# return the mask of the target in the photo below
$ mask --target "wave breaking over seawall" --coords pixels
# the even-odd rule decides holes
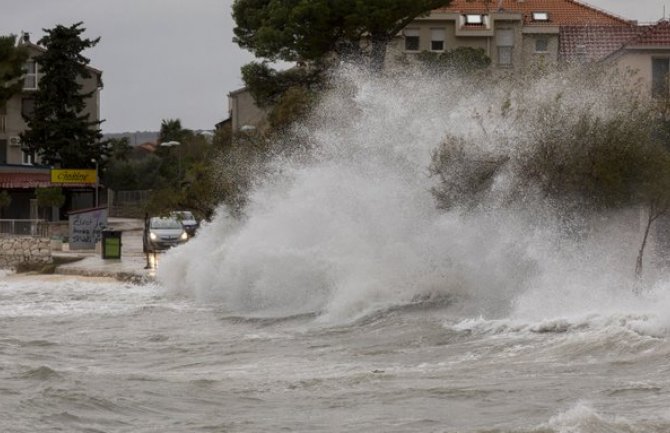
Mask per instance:
[[[305,122],[295,126],[284,140],[309,143],[309,157],[277,158],[253,190],[243,218],[233,218],[224,206],[191,242],[167,253],[159,265],[158,280],[172,293],[189,296],[203,302],[219,302],[236,314],[284,317],[314,312],[324,321],[348,321],[381,309],[437,298],[450,298],[464,317],[507,318],[535,321],[564,317],[586,317],[595,312],[652,314],[670,305],[661,273],[654,273],[641,297],[633,293],[632,267],[639,242],[639,229],[622,229],[616,215],[607,223],[602,223],[585,238],[572,239],[560,230],[561,219],[544,204],[512,210],[497,206],[515,176],[512,169],[499,172],[484,205],[468,212],[438,209],[431,190],[438,180],[428,174],[432,154],[447,135],[465,137],[476,145],[466,151],[512,156],[522,153],[533,127],[504,115],[506,103],[531,112],[557,98],[574,107],[587,107],[605,118],[614,109],[606,89],[573,79],[568,72],[548,74],[512,88],[489,83],[495,81],[436,76],[418,71],[379,79],[354,67],[345,67],[333,74],[332,86]],[[663,332],[670,323],[654,323],[652,332]],[[558,128],[564,119],[555,119]]]

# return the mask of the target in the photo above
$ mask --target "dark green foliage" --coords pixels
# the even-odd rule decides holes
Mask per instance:
[[[12,35],[8,36],[0,36],[0,107],[3,107],[8,100],[15,94],[21,91],[23,84],[22,76],[24,72],[23,66],[28,56],[27,50],[21,46],[16,47],[16,36]]]
[[[209,219],[222,199],[212,166],[215,155],[227,145],[219,141],[226,137],[215,135],[214,145],[207,136],[183,128],[179,119],[162,120],[158,143],[178,142],[178,145],[158,147],[156,154],[140,159],[115,162],[108,171],[110,185],[115,185],[117,189],[152,189],[151,199],[145,211],[153,215],[165,215],[172,211],[179,209],[193,211],[197,217]]]
[[[435,8],[448,5],[451,0],[245,0],[235,0],[233,4],[233,17],[236,23],[234,40],[242,47],[252,52],[258,57],[274,60],[317,62],[334,53],[341,57],[359,56],[365,51],[369,54],[372,70],[378,70],[382,67],[387,44],[397,33],[418,16],[428,13]]]
[[[482,201],[483,197],[490,188],[495,175],[509,159],[508,157],[491,155],[485,156],[474,156],[465,151],[465,146],[470,145],[465,139],[457,137],[448,137],[432,155],[431,165],[429,169],[431,174],[440,178],[439,186],[431,189],[440,207],[446,209],[457,206],[471,208],[475,207]]]
[[[514,173],[515,185],[508,193],[508,201],[528,198],[522,191],[534,190],[540,192],[543,197],[563,203],[568,203],[574,208],[589,212],[620,208],[645,203],[663,193],[665,184],[670,182],[670,154],[654,135],[656,123],[654,114],[643,106],[632,106],[606,117],[584,110],[572,116],[568,114],[573,108],[557,100],[553,106],[541,108],[524,120],[533,127],[528,134],[529,144],[521,149],[514,150]],[[434,152],[431,172],[442,181],[434,192],[441,207],[459,206],[472,200],[489,189],[492,177],[510,161],[510,156],[468,152],[462,150],[475,145],[461,137],[450,137]],[[561,118],[560,127],[556,120]]]
[[[110,159],[102,173],[102,182],[106,187],[116,191],[139,190],[153,189],[162,182],[159,176],[159,171],[161,164],[161,160],[158,156],[150,155],[140,159],[135,159],[123,160],[114,158]]]
[[[317,60],[334,48],[343,31],[342,15],[337,12],[337,2],[325,1],[281,0],[235,0],[233,4],[233,17],[236,23],[234,40],[242,47],[252,52],[258,57],[273,60],[295,61],[300,60]]]
[[[192,131],[182,128],[180,119],[163,119],[161,123],[159,134],[158,143],[164,143],[174,141],[181,143],[188,137],[192,136]]]
[[[573,201],[582,208],[595,210],[619,208],[646,201],[654,185],[669,167],[667,151],[653,136],[652,113],[644,109],[624,110],[611,117],[603,118],[589,112],[583,112],[572,122],[567,122],[559,129],[550,124],[565,108],[559,103],[549,114],[542,117],[545,121],[534,136],[535,149],[522,160],[520,179],[523,185],[535,185],[548,196],[564,201]]]
[[[278,102],[287,90],[300,86],[309,91],[315,91],[321,89],[323,82],[323,78],[320,71],[314,69],[310,70],[303,68],[294,68],[283,71],[278,71],[270,67],[265,63],[252,62],[242,67],[242,77],[256,104],[261,108],[270,107]]]
[[[314,99],[314,94],[301,87],[296,86],[288,89],[277,102],[269,114],[268,118],[270,126],[274,131],[282,131],[291,124],[305,115],[309,111]]]
[[[43,207],[62,207],[65,202],[65,196],[63,193],[62,188],[58,187],[50,187],[48,188],[37,188],[35,191],[38,206]]]
[[[231,146],[232,140],[232,129],[231,122],[227,122],[220,127],[219,127],[214,131],[214,135],[212,139],[212,143],[214,152],[218,152],[222,151]]]
[[[11,203],[11,197],[7,191],[3,190],[4,191],[0,191],[0,208],[8,207]]]
[[[87,67],[89,60],[81,54],[83,50],[94,47],[100,39],[82,39],[81,35],[85,31],[81,22],[68,27],[59,25],[51,29],[45,29],[45,35],[37,42],[46,48],[45,52],[35,58],[42,72],[38,90],[35,94],[35,109],[33,115],[26,119],[29,129],[20,136],[27,149],[41,157],[44,163],[69,168],[78,168],[93,167],[92,159],[101,160],[107,149],[101,141],[100,122],[90,119],[90,115],[85,113],[86,101],[93,93],[83,91],[82,79],[90,78],[91,74]]]
[[[428,68],[436,72],[445,71],[453,72],[461,74],[470,74],[488,68],[491,63],[491,59],[487,56],[485,51],[481,48],[461,47],[442,53],[437,53],[425,51],[420,53],[418,57]]]
[[[449,137],[434,153],[430,171],[440,181],[433,191],[439,207],[469,210],[479,207],[532,208],[540,204],[556,210],[559,218],[569,221],[640,206],[648,211],[644,235],[636,263],[636,275],[642,272],[642,259],[651,225],[656,219],[670,210],[670,152],[663,129],[664,117],[657,107],[624,86],[601,84],[611,82],[597,71],[591,71],[594,76],[570,80],[570,75],[561,76],[559,83],[598,89],[590,95],[600,98],[584,104],[579,90],[568,88],[563,90],[573,92],[569,103],[560,90],[549,102],[526,105],[528,82],[517,78],[515,83],[506,80],[495,84],[509,90],[500,108],[504,119],[512,124],[516,135],[507,141],[504,136],[490,136],[482,125],[483,134],[471,137]],[[501,140],[504,144],[493,147],[479,146],[479,141]],[[505,187],[494,190],[493,186],[500,173],[504,173]],[[572,72],[584,76],[583,69]],[[592,78],[599,84],[589,83]]]
[[[153,215],[165,215],[174,210],[179,209],[191,210],[199,218],[210,219],[213,215],[215,208],[222,200],[219,186],[216,181],[216,176],[209,160],[198,160],[189,164],[182,183],[176,186],[167,184],[158,185],[152,192],[151,199],[146,211]]]
[[[277,133],[306,114],[319,91],[323,89],[323,83],[324,79],[321,71],[317,69],[295,68],[284,71],[277,71],[271,68],[265,63],[253,62],[242,67],[243,79],[257,106],[268,109],[268,121],[271,128]]]
[[[132,151],[132,147],[129,143],[128,137],[117,138],[108,140],[107,147],[109,151],[109,155],[110,159],[120,161],[127,161]]]

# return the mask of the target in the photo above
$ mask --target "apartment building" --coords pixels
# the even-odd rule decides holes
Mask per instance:
[[[0,109],[0,190],[8,191],[12,200],[10,208],[0,209],[0,218],[36,218],[35,189],[54,186],[67,187],[68,209],[75,209],[91,206],[94,190],[90,184],[79,183],[56,184],[52,183],[50,173],[51,167],[41,165],[39,159],[35,160],[33,155],[23,150],[19,135],[28,128],[23,116],[29,116],[34,108],[34,94],[39,88],[40,79],[42,75],[35,57],[45,52],[45,48],[30,41],[28,35],[23,34],[18,43],[28,50],[28,59],[25,68],[23,91],[15,95]],[[89,66],[90,78],[82,78],[83,92],[92,92],[86,103],[85,113],[89,114],[92,121],[100,120],[100,92],[102,88],[102,71]]]
[[[481,48],[492,61],[492,66],[498,68],[516,68],[528,66],[535,62],[552,63],[571,60],[562,55],[566,50],[561,46],[565,42],[562,30],[568,27],[585,31],[594,27],[610,29],[615,33],[633,35],[636,23],[575,0],[453,0],[449,6],[434,10],[427,16],[419,17],[407,26],[390,45],[386,62],[392,66],[397,60],[411,59],[422,51],[441,53],[461,47]],[[590,47],[577,43],[574,48],[578,55],[583,50],[585,60]]]

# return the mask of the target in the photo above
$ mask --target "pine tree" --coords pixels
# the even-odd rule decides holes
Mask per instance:
[[[7,101],[15,94],[21,91],[23,84],[22,77],[24,73],[23,69],[23,65],[27,57],[27,51],[22,46],[16,46],[16,38],[13,34],[8,36],[0,36],[0,107],[4,106]]]
[[[100,39],[82,39],[81,35],[85,30],[80,22],[69,27],[58,25],[52,29],[45,29],[45,35],[37,42],[47,50],[35,58],[43,74],[40,78],[38,89],[35,93],[35,106],[33,114],[26,118],[28,130],[21,134],[21,139],[28,150],[41,157],[43,163],[66,168],[79,168],[94,167],[93,159],[100,161],[107,151],[101,140],[100,121],[90,119],[90,115],[85,113],[86,101],[94,92],[83,92],[82,80],[92,77],[87,66],[90,60],[81,54],[83,50],[94,47]]]
[[[334,53],[344,57],[360,58],[368,50],[370,70],[380,71],[383,66],[387,45],[397,34],[417,17],[428,15],[433,9],[450,5],[451,0],[277,0],[270,1],[255,0],[234,0],[232,7],[233,17],[236,23],[234,40],[240,47],[250,51],[258,57],[274,60],[319,62],[326,59]],[[367,46],[367,50],[362,50],[362,46]]]

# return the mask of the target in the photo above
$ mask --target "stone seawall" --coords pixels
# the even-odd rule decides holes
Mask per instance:
[[[39,238],[28,236],[10,236],[8,237],[0,237],[0,269],[14,269],[20,264],[36,265],[43,264],[47,264],[52,262],[52,258],[50,244],[50,240],[46,238]]]

